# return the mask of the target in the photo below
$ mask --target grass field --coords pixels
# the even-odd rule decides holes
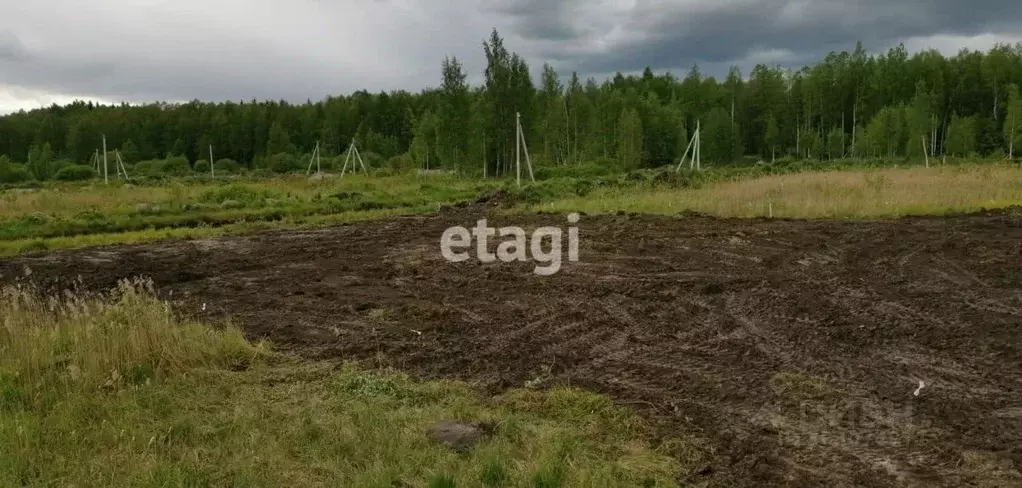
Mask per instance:
[[[44,299],[22,288],[4,288],[0,306],[0,485],[7,486],[457,486],[671,486],[684,468],[675,459],[686,452],[686,445],[668,442],[655,449],[644,440],[648,430],[633,412],[613,406],[610,399],[575,389],[513,390],[491,398],[454,381],[418,382],[398,373],[302,362],[273,353],[266,344],[250,344],[233,327],[218,329],[175,317],[166,304],[153,298],[146,283],[127,283],[108,296],[71,295],[62,299]],[[426,439],[427,426],[441,419],[495,422],[497,432],[469,452],[459,454]]]
[[[198,238],[279,228],[318,226],[404,214],[435,211],[443,204],[472,198],[498,184],[440,175],[369,178],[360,174],[345,177],[316,180],[300,177],[240,181],[215,185],[207,183],[191,184],[172,181],[157,186],[137,187],[120,184],[63,185],[35,190],[10,190],[0,193],[0,255],[11,255],[23,252],[107,244],[147,242],[180,238]]]
[[[406,214],[436,212],[442,205],[472,200],[482,194],[502,188],[518,196],[509,212],[555,211],[675,213],[686,210],[726,217],[864,218],[960,212],[1022,204],[1022,170],[1017,165],[983,164],[927,168],[919,167],[806,172],[753,177],[710,172],[697,178],[683,175],[679,178],[619,176],[557,176],[517,190],[510,181],[463,178],[451,175],[353,176],[315,180],[299,177],[239,181],[221,184],[170,182],[144,187],[116,184],[63,185],[31,190],[0,191],[0,256],[33,251],[247,233],[262,230],[313,227]]]
[[[525,385],[493,397],[457,381],[418,381],[396,371],[374,368],[372,357],[359,365],[305,361],[273,351],[271,344],[250,344],[234,326],[201,324],[181,317],[153,295],[151,283],[133,281],[104,296],[78,292],[45,299],[24,285],[0,288],[0,486],[526,486],[530,487],[669,486],[702,476],[715,449],[689,439],[662,439],[632,410],[616,406],[610,398],[573,388],[531,389]],[[559,175],[520,189],[503,180],[482,181],[448,175],[238,180],[217,185],[171,181],[144,186],[66,185],[0,192],[0,255],[108,244],[209,237],[263,230],[322,226],[440,210],[442,205],[475,200],[484,193],[499,196],[500,210],[511,214],[580,211],[591,213],[634,212],[672,214],[688,210],[726,217],[873,218],[952,213],[1022,204],[1022,169],[1015,165],[989,164],[922,168],[877,168],[735,177],[724,173],[687,174],[635,172],[624,175]],[[454,452],[427,439],[428,426],[444,418],[495,424],[495,434],[467,452]],[[776,396],[828,397],[833,391],[823,377],[784,372],[770,376],[769,391]],[[488,319],[455,328],[451,316],[424,314],[406,320],[442,319],[446,330],[474,330]],[[441,275],[417,270],[398,281],[408,286],[420,277]],[[357,310],[349,306],[309,316],[336,317]],[[266,260],[277,270],[283,255],[270,260],[265,249],[249,257]],[[678,354],[670,353],[649,362],[656,371]],[[307,268],[278,268],[302,271],[295,284],[310,280]],[[370,265],[362,276],[390,276]],[[505,287],[507,278],[484,277],[472,286],[492,280]],[[620,314],[598,323],[612,324],[616,334]],[[442,280],[419,291],[442,289]],[[275,270],[272,283],[282,283],[282,275]],[[512,316],[498,307],[493,317]],[[68,268],[51,263],[62,277]],[[717,255],[696,261],[718,263]],[[788,225],[775,220],[756,225]],[[692,247],[717,250],[718,244]],[[635,351],[649,350],[641,341]]]
[[[797,173],[731,181],[713,182],[696,189],[653,188],[642,191],[627,187],[598,189],[584,196],[574,196],[531,205],[528,209],[559,212],[582,211],[590,213],[609,213],[620,211],[665,214],[673,214],[687,210],[725,217],[848,218],[896,217],[910,215],[957,213],[1022,204],[1022,169],[1017,165],[982,165],[976,166],[835,171]]]

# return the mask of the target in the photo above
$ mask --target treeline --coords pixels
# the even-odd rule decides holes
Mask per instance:
[[[582,80],[573,72],[566,81],[548,65],[541,66],[538,86],[525,60],[507,48],[496,30],[483,44],[487,62],[484,86],[468,86],[463,67],[455,57],[443,60],[441,86],[416,93],[401,91],[373,94],[366,91],[301,104],[273,101],[102,106],[84,102],[13,114],[0,118],[0,153],[22,163],[38,179],[50,178],[60,164],[87,164],[100,146],[100,135],[130,163],[181,156],[192,164],[210,157],[235,161],[245,168],[301,168],[301,158],[319,143],[325,156],[343,154],[354,137],[362,154],[378,164],[479,171],[494,175],[511,170],[515,148],[515,116],[520,114],[530,152],[538,165],[564,165],[584,162],[629,168],[658,166],[678,161],[698,123],[704,162],[723,164],[748,156],[769,160],[782,156],[807,159],[872,158],[921,158],[925,156],[1013,156],[1022,141],[1022,46],[997,45],[986,53],[964,49],[950,58],[933,49],[910,55],[902,44],[881,55],[868,55],[859,43],[851,52],[831,53],[819,64],[794,71],[759,64],[746,77],[735,67],[720,81],[694,67],[682,78],[646,70],[642,75]]]

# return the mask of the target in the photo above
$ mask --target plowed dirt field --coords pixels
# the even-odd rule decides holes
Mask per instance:
[[[644,413],[661,436],[680,438],[697,446],[697,453],[678,453],[679,460],[696,466],[681,482],[735,486],[1022,486],[1022,210],[878,221],[818,221],[720,219],[702,216],[583,216],[580,223],[580,258],[552,276],[535,276],[532,263],[449,263],[440,255],[439,236],[451,224],[471,227],[491,210],[483,205],[471,205],[428,216],[411,216],[325,229],[29,255],[0,261],[0,282],[31,281],[53,290],[72,284],[92,290],[111,288],[121,277],[148,276],[179,311],[210,321],[231,320],[254,338],[268,338],[281,348],[315,359],[356,359],[394,367],[425,378],[462,378],[496,391],[533,380],[542,385],[571,384],[604,393]],[[568,226],[564,215],[491,216],[490,225]]]

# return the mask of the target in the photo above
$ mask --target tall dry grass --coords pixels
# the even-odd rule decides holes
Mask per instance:
[[[799,218],[863,218],[973,211],[982,208],[993,208],[1022,204],[1022,170],[1019,165],[972,165],[971,166],[816,172],[779,175],[746,180],[712,183],[699,189],[652,189],[618,188],[593,192],[583,197],[573,197],[533,206],[529,210],[566,211],[584,211],[592,213],[604,213],[620,211],[673,214],[686,209],[724,217],[748,217],[767,216]]]
[[[264,353],[263,347],[248,344],[239,330],[232,328],[216,329],[177,318],[166,303],[155,298],[150,280],[123,281],[113,292],[98,296],[85,293],[66,292],[61,296],[46,296],[27,286],[9,286],[0,290],[0,410],[16,408],[45,408],[46,404],[74,391],[97,391],[102,388],[118,388],[124,384],[147,382],[160,375],[177,374],[199,366],[237,367]]]

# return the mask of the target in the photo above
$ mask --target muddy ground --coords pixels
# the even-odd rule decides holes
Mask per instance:
[[[728,486],[1021,486],[1022,477],[1022,210],[952,217],[860,222],[842,221],[725,220],[699,216],[582,216],[580,262],[566,264],[553,276],[535,276],[532,263],[449,263],[440,256],[439,237],[450,224],[470,227],[489,210],[477,204],[428,216],[405,217],[320,230],[40,254],[0,261],[0,281],[31,280],[55,288],[79,278],[88,289],[111,287],[124,276],[149,275],[180,310],[212,320],[230,319],[251,334],[310,357],[370,360],[427,377],[457,377],[497,390],[537,380],[545,384],[573,384],[605,393],[645,414],[660,435],[692,442],[699,450],[675,453],[689,469],[682,482]],[[490,216],[491,225],[568,226],[564,215]]]

